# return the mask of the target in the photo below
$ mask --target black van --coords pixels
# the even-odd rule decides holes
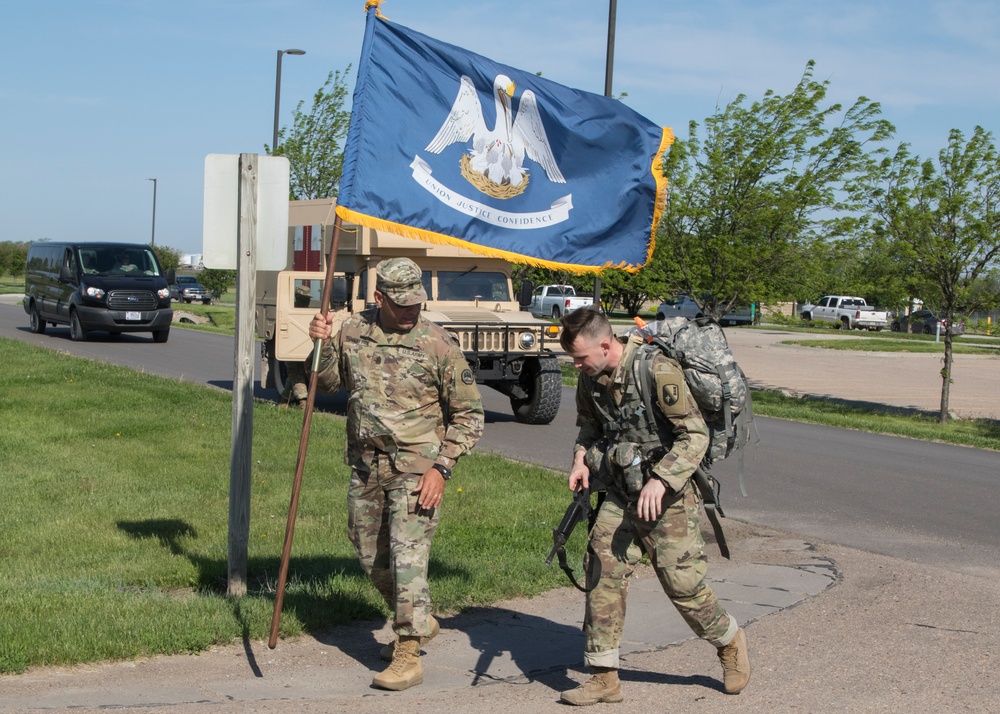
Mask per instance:
[[[47,324],[69,324],[72,340],[86,340],[90,330],[103,330],[114,336],[124,332],[152,332],[154,342],[162,343],[168,340],[173,315],[169,287],[175,280],[174,269],[162,271],[152,248],[141,244],[37,242],[30,245],[27,257],[24,308],[30,317],[30,330],[35,333],[44,333]]]

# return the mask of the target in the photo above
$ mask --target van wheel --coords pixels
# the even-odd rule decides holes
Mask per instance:
[[[87,333],[80,320],[77,311],[73,310],[71,313],[70,329],[71,333],[71,339],[75,341],[85,341],[87,338]]]
[[[161,330],[156,330],[152,332],[153,340],[156,343],[165,343],[168,341],[170,329],[168,328]]]
[[[39,314],[36,304],[32,304],[29,315],[30,325],[30,332],[37,334],[43,334],[46,329],[46,324]]]

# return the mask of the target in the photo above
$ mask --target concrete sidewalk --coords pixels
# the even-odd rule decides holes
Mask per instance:
[[[276,650],[269,650],[265,642],[253,641],[200,654],[150,658],[134,662],[40,669],[21,675],[0,677],[0,711],[45,711],[114,709],[121,711],[175,710],[212,711],[217,707],[241,702],[247,711],[282,711],[292,698],[299,706],[373,697],[390,702],[435,695],[454,696],[463,701],[489,696],[487,684],[549,681],[553,699],[583,677],[583,595],[568,587],[538,597],[441,617],[442,635],[424,647],[424,685],[399,694],[372,689],[371,678],[386,665],[378,657],[379,644],[392,640],[389,625],[365,623],[339,628],[318,636],[279,642]],[[781,539],[768,543],[769,557],[726,561],[718,557],[716,545],[709,543],[710,579],[726,608],[744,625],[772,615],[830,588],[839,579],[835,564],[802,541]],[[621,649],[624,670],[634,656],[663,650],[693,637],[689,629],[669,604],[651,570],[643,568],[634,576],[630,590],[629,611]],[[708,691],[721,697],[720,669],[709,644],[699,643],[710,656],[703,677]],[[729,527],[737,536],[743,526]]]
[[[630,599],[621,670],[625,701],[614,712],[737,713],[952,712],[993,712],[1000,697],[1000,679],[995,674],[1000,643],[995,604],[1000,601],[1000,571],[969,575],[823,543],[806,543],[765,528],[727,521],[734,563],[713,557],[708,572],[728,606],[747,627],[753,670],[750,685],[737,697],[722,692],[719,665],[712,647],[690,636],[647,570],[636,575]],[[0,712],[68,712],[84,714],[112,711],[148,714],[309,714],[325,712],[360,714],[451,712],[482,714],[554,714],[567,712],[558,695],[589,677],[582,664],[582,594],[565,588],[534,599],[513,601],[442,619],[442,634],[424,648],[425,684],[400,693],[371,689],[370,679],[385,666],[377,656],[378,644],[392,639],[383,623],[360,624],[280,643],[272,652],[261,640],[215,648],[203,653],[65,668],[44,668],[0,677]]]

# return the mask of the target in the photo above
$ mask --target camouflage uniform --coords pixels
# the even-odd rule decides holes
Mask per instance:
[[[708,447],[708,430],[678,364],[661,353],[650,362],[657,391],[655,403],[664,416],[657,433],[643,433],[644,418],[625,423],[612,423],[610,415],[626,415],[642,405],[636,389],[628,387],[633,380],[632,364],[642,340],[633,336],[628,342],[616,371],[594,377],[581,373],[577,391],[578,424],[580,428],[575,449],[587,451],[586,463],[593,475],[609,486],[607,499],[602,506],[590,535],[591,559],[600,564],[601,576],[596,588],[587,594],[585,623],[585,662],[592,667],[618,668],[629,578],[643,553],[648,555],[665,593],[696,635],[719,647],[728,644],[737,633],[738,624],[720,605],[712,589],[705,582],[707,565],[699,523],[700,496],[690,479]],[[650,523],[639,518],[635,503],[642,482],[641,468],[651,477],[659,477],[667,487],[660,519]],[[658,462],[648,456],[652,445],[669,449]]]
[[[382,331],[378,309],[367,310],[348,318],[337,333],[322,346],[318,388],[330,394],[342,388],[348,389],[346,462],[352,470],[348,499],[349,511],[348,532],[362,566],[395,615],[394,630],[398,636],[429,636],[431,627],[427,569],[431,540],[439,520],[439,509],[420,509],[413,491],[422,475],[436,463],[451,469],[457,459],[471,449],[482,434],[484,419],[481,397],[473,373],[454,339],[443,329],[420,316],[415,327],[405,332]],[[422,287],[419,291],[388,293],[397,304],[412,305],[427,299]],[[410,261],[405,261],[416,270],[418,288],[420,270]]]

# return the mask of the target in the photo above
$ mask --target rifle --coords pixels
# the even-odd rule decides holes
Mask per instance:
[[[575,587],[585,593],[593,590],[600,575],[599,564],[595,562],[588,571],[586,581],[587,587],[580,586],[567,563],[565,546],[577,524],[581,521],[590,517],[593,512],[590,501],[591,490],[581,485],[574,493],[573,499],[566,511],[558,527],[553,530],[553,546],[545,561],[546,566],[550,566],[554,557],[558,556],[559,565],[567,575]]]

